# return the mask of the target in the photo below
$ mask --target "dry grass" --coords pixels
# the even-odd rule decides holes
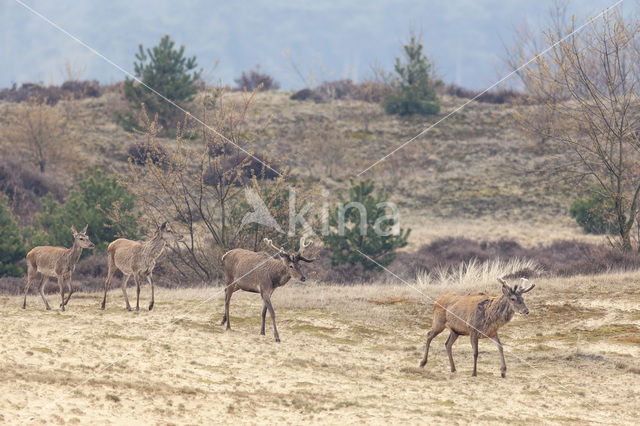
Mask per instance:
[[[459,373],[449,374],[443,335],[435,339],[428,367],[418,368],[430,320],[431,299],[451,290],[468,291],[473,288],[463,283],[414,283],[421,293],[402,284],[342,287],[290,284],[273,294],[282,343],[275,344],[269,326],[266,336],[259,336],[259,297],[245,293],[234,295],[231,307],[232,332],[227,332],[219,325],[223,303],[220,288],[158,290],[155,311],[125,312],[119,290],[110,292],[106,311],[99,311],[99,294],[74,294],[67,312],[44,311],[38,298],[30,296],[27,311],[22,311],[19,297],[1,297],[3,343],[0,347],[0,422],[17,425],[31,415],[39,415],[33,422],[74,423],[241,423],[246,422],[343,424],[348,423],[507,423],[634,423],[640,406],[637,399],[640,322],[640,291],[637,286],[639,273],[542,280],[526,299],[532,313],[529,317],[517,316],[501,332],[508,364],[507,379],[500,379],[498,354],[492,344],[481,341],[478,378],[470,378],[472,356],[465,338],[453,346]],[[489,283],[472,289],[491,289]]]
[[[536,276],[540,271],[538,266],[534,261],[527,259],[523,259],[514,258],[507,260],[503,260],[499,259],[485,262],[480,262],[474,259],[468,262],[463,262],[456,268],[440,268],[431,273],[419,273],[417,277],[417,284],[422,287],[429,285],[449,286],[458,289],[467,289],[470,291],[481,289],[484,291],[492,291],[495,287],[496,277],[507,277],[516,274],[521,271],[526,270],[532,271]]]

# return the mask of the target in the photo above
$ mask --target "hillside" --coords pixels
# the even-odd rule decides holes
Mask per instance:
[[[402,207],[404,214],[447,218],[456,217],[474,218],[486,216],[513,220],[542,221],[565,216],[570,198],[574,195],[575,186],[558,179],[545,179],[538,173],[530,173],[553,160],[555,154],[524,135],[513,120],[511,106],[472,102],[466,107],[361,176],[374,179],[387,190]],[[249,111],[248,129],[259,134],[255,144],[246,148],[272,155],[281,165],[290,167],[295,180],[305,179],[317,182],[332,190],[344,190],[348,181],[374,162],[467,100],[444,95],[442,99],[442,110],[439,116],[402,118],[385,115],[379,104],[348,100],[333,100],[323,103],[289,100],[291,92],[271,92],[257,93],[254,105]],[[127,158],[126,150],[135,138],[116,124],[116,113],[127,109],[127,103],[115,88],[98,97],[71,101],[75,119],[83,128],[80,151],[88,163],[122,171]],[[0,114],[5,115],[17,104],[2,102],[0,106]],[[238,92],[225,94],[225,101],[239,101],[243,94]],[[188,108],[198,116],[198,103],[196,99]],[[161,143],[171,144],[173,140],[165,140]]]

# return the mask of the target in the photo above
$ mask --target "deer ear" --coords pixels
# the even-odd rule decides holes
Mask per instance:
[[[74,225],[71,226],[71,231],[74,236],[75,237],[78,233]]]
[[[505,296],[509,296],[510,295],[512,291],[510,287],[508,285],[502,284],[502,291]]]
[[[86,234],[88,228],[88,224],[86,224],[82,232],[82,233]]]
[[[511,291],[511,289],[508,284],[505,280],[499,277],[496,279],[501,283],[502,287],[503,294],[508,295]]]

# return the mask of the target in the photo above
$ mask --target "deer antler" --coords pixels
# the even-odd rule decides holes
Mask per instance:
[[[308,243],[305,236],[302,236],[300,240],[300,250],[298,251],[302,251],[305,247],[306,248],[310,246],[314,243],[312,240],[308,240]]]
[[[523,294],[532,290],[535,286],[534,282],[533,284],[532,282],[531,285],[529,287],[525,288],[525,284],[529,282],[526,278],[522,278],[519,286],[519,290],[518,290],[520,294]]]
[[[270,246],[281,254],[285,254],[287,252],[281,247],[279,248],[273,244],[272,240],[267,238],[264,238],[264,242],[268,245]]]
[[[302,254],[303,252],[306,248],[311,246],[314,242],[311,240],[307,241],[305,236],[302,236],[300,240],[300,247],[297,256],[298,259],[308,263],[312,262],[316,259],[311,259],[307,258]]]

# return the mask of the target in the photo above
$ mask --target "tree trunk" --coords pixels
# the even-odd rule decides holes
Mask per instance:
[[[632,251],[631,239],[630,230],[625,227],[623,227],[623,228],[620,232],[622,243],[622,249],[624,252],[628,252]]]

